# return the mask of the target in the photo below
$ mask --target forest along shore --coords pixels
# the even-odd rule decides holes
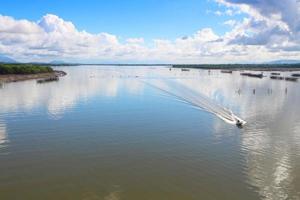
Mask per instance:
[[[66,75],[65,71],[61,71],[53,70],[51,67],[47,66],[43,66],[31,64],[0,64],[0,82],[6,83],[11,82],[23,81],[27,80],[36,79],[51,79],[61,77]]]
[[[175,64],[171,66],[174,68],[180,68],[184,69],[193,68],[197,69],[218,70],[224,70],[241,71],[245,70],[256,71],[300,71],[300,63],[298,64]]]

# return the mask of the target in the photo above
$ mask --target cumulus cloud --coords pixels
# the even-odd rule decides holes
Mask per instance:
[[[144,39],[142,38],[130,38],[126,40],[128,43],[134,43],[132,44],[140,43],[144,43]]]
[[[297,0],[286,0],[282,1],[274,0],[217,0],[218,2],[231,7],[238,7],[242,11],[250,15],[255,18],[260,19],[267,19],[271,21],[274,20],[278,20],[282,22],[288,26],[291,31],[299,31],[300,25],[300,2]]]
[[[215,0],[226,7],[225,11],[230,15],[233,13],[244,12],[249,16],[241,21],[232,19],[223,24],[231,26],[231,30],[223,35],[218,35],[210,28],[204,28],[191,35],[178,38],[174,40],[159,39],[153,39],[151,43],[146,43],[143,38],[128,38],[122,41],[118,36],[104,32],[96,34],[92,34],[83,30],[78,30],[72,22],[66,21],[58,16],[50,14],[45,15],[37,22],[25,20],[18,20],[8,16],[4,16],[0,15],[0,53],[5,54],[21,61],[49,61],[58,59],[75,62],[83,62],[87,61],[102,62],[149,62],[186,63],[211,63],[246,62],[250,60],[263,61],[283,58],[300,59],[299,51],[300,45],[298,19],[293,19],[299,14],[295,8],[291,9],[293,14],[289,14],[272,0],[268,0],[273,3],[270,9],[262,8],[268,3],[250,3],[253,1],[239,0]],[[287,0],[290,2],[290,7],[295,5],[291,3],[296,0]]]
[[[215,0],[221,4],[231,8],[238,9],[242,12],[248,15],[247,21],[237,26],[243,27],[244,31],[231,41],[232,44],[249,45],[263,45],[271,49],[285,51],[288,49],[298,51],[300,42],[300,2],[297,0],[284,0],[286,1],[270,0]]]
[[[237,21],[233,20],[228,20],[226,21],[222,24],[227,25],[231,27],[234,27],[237,23]]]
[[[236,15],[241,14],[241,11],[236,9],[227,9],[223,11],[219,10],[217,10],[213,12],[209,10],[208,9],[207,13],[212,13],[218,16],[226,15],[228,16],[232,16]]]

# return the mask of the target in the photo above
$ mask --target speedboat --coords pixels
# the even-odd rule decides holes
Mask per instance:
[[[242,128],[244,124],[242,121],[238,120],[236,120],[236,126],[240,128]]]
[[[233,121],[234,121],[236,126],[239,128],[243,128],[246,123],[247,122],[234,115],[233,114],[231,111],[231,117]]]
[[[238,128],[243,128],[246,123],[247,122],[237,117],[235,117],[235,123]]]

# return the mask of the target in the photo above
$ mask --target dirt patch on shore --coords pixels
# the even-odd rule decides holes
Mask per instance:
[[[18,74],[0,75],[0,82],[4,82],[6,83],[11,82],[26,81],[24,80],[40,79],[56,77],[61,77],[66,75],[66,72],[62,71],[55,71],[51,73],[47,73],[31,74],[26,74],[22,75]]]

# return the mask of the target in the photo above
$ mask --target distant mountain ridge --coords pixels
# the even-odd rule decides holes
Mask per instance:
[[[66,62],[59,60],[56,60],[49,62],[49,64],[65,64]]]
[[[17,63],[17,61],[9,57],[2,55],[0,55],[0,62],[5,63]]]
[[[300,64],[300,60],[276,60],[274,61],[269,62],[266,64]]]
[[[300,64],[300,60],[290,60],[286,59],[288,60],[277,60],[261,63],[239,63],[242,64],[278,64]],[[50,64],[55,65],[72,64],[77,64],[75,63],[69,63],[62,60],[53,60],[53,61],[46,63],[48,62],[31,62],[29,63],[38,64]],[[9,57],[2,54],[0,54],[0,63],[17,63],[19,62]],[[102,65],[173,65],[171,64],[99,64]],[[99,65],[97,64],[90,64],[93,65]]]

